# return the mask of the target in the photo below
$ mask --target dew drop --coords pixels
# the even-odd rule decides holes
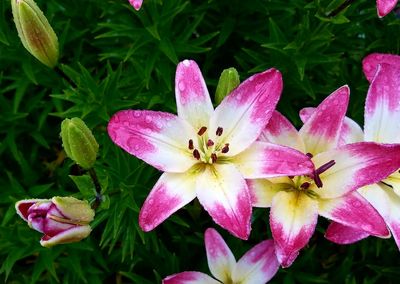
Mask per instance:
[[[178,84],[178,87],[181,92],[183,92],[185,89],[185,83],[182,81],[181,80]]]
[[[134,114],[133,112],[134,117],[140,117],[141,115],[142,114],[138,111],[134,111]]]
[[[150,123],[152,121],[152,117],[148,115],[145,117],[145,119],[146,123]]]
[[[267,96],[265,95],[261,95],[260,97],[259,95],[258,102],[263,103],[265,100],[266,102]]]

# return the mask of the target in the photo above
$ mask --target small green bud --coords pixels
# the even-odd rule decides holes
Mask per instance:
[[[70,158],[83,168],[88,169],[92,168],[95,162],[99,146],[90,130],[83,121],[79,118],[73,118],[71,119],[65,119],[61,124],[61,136],[64,149],[68,157]]]
[[[223,71],[220,76],[216,91],[215,99],[217,104],[219,104],[227,95],[231,93],[231,91],[237,87],[240,83],[239,75],[236,69],[234,68],[230,68],[223,70]]]
[[[41,10],[33,0],[11,0],[13,17],[18,33],[23,45],[31,54],[48,67],[52,68],[57,64],[59,53],[57,36]]]

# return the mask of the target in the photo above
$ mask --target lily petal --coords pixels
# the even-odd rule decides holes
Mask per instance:
[[[271,118],[268,123],[266,127],[257,140],[273,143],[290,147],[305,153],[305,147],[303,141],[299,135],[296,129],[289,120],[277,111],[274,111]]]
[[[250,219],[252,210],[251,205],[251,201],[246,182],[236,167],[231,164],[216,164],[213,166],[207,166],[197,179],[196,190],[197,196],[201,204],[208,212],[216,223],[230,232],[237,237],[243,239],[247,239],[250,232]]]
[[[396,144],[379,144],[371,142],[360,142],[358,143],[348,144],[333,150],[328,151],[317,155],[312,158],[316,168],[320,167],[329,161],[334,160],[335,165],[320,175],[323,184],[323,188],[318,188],[314,185],[310,189],[314,190],[321,198],[334,198],[342,196],[363,186],[379,182],[384,179],[400,167],[400,145]]]
[[[247,252],[238,262],[236,268],[234,272],[234,283],[267,283],[277,272],[279,268],[279,263],[276,257],[275,253],[275,249],[273,240],[266,240],[257,245]]]
[[[381,18],[385,16],[389,13],[394,9],[396,5],[398,0],[378,0],[376,1],[377,5],[377,12],[379,17]]]
[[[253,206],[256,207],[267,207],[265,208],[271,207],[272,202],[273,198],[276,194],[282,190],[282,186],[280,184],[276,184],[266,179],[254,179],[250,180],[247,180],[247,182]]]
[[[378,66],[377,71],[368,91],[365,109],[365,140],[383,143],[396,143],[400,142],[400,65],[396,66],[382,63]]]
[[[129,0],[129,2],[134,8],[134,9],[138,11],[141,7],[143,2],[143,0]]]
[[[108,133],[113,142],[129,153],[143,160],[147,163],[162,171],[175,172],[184,172],[197,162],[193,157],[191,152],[188,148],[188,144],[189,140],[195,138],[196,134],[193,128],[183,120],[176,116],[168,113],[152,111],[130,110],[125,110],[117,113],[112,117],[108,125]]]
[[[223,132],[219,140],[223,143],[229,143],[230,150],[226,155],[234,156],[249,147],[259,136],[269,120],[282,92],[283,85],[281,73],[275,69],[270,69],[264,72],[254,75],[242,83],[228,96],[227,96],[215,110],[210,122],[211,133],[213,141],[216,141],[215,132],[219,126],[222,128]]]
[[[338,198],[328,199],[319,199],[319,214],[327,218],[347,226],[362,230],[372,235],[383,237],[389,236],[390,234],[384,221],[377,211],[373,208],[371,204],[357,192],[353,192]]]
[[[325,238],[326,238],[331,241],[338,244],[351,244],[363,239],[367,238],[370,234],[362,230],[358,230],[352,227],[344,225],[340,223],[334,222],[332,222],[328,227],[326,232],[325,233]]]
[[[146,199],[140,211],[139,218],[139,224],[143,231],[147,232],[153,229],[161,223],[171,215],[194,199],[196,197],[195,184],[196,176],[188,172],[186,173],[163,173]]]
[[[231,280],[232,276],[232,272],[235,271],[236,261],[231,251],[223,239],[220,235],[216,230],[212,228],[208,228],[205,233],[205,243],[209,268],[213,276],[219,280],[223,283],[227,283]]]
[[[50,201],[49,199],[28,199],[26,200],[22,200],[18,201],[15,205],[15,208],[17,213],[24,221],[28,222],[28,215],[29,215],[28,211],[30,207],[36,203]]]
[[[294,176],[311,174],[314,169],[314,165],[308,156],[294,149],[279,145],[265,142],[257,141],[250,147],[240,154],[233,158],[233,162],[245,178],[251,179],[260,178],[264,178],[293,175]]]
[[[287,267],[291,265],[298,255],[300,250],[306,245],[314,232],[318,216],[318,205],[317,201],[310,198],[304,194],[297,192],[288,192],[282,191],[277,193],[273,199],[270,216],[270,224],[272,233],[276,247],[277,258],[283,267]]]
[[[299,133],[305,143],[306,151],[314,155],[336,147],[337,145],[343,120],[344,119],[348,104],[350,91],[347,85],[338,89],[329,96],[318,106],[316,110],[306,122],[300,130]]]
[[[222,284],[209,276],[205,274],[200,272],[190,271],[187,271],[183,272],[168,276],[161,282],[164,284]]]
[[[377,69],[378,65],[383,63],[398,66],[400,66],[400,57],[399,55],[387,54],[378,53],[374,53],[365,57],[362,62],[364,74],[369,82],[373,82],[372,81],[375,76]]]
[[[85,238],[89,235],[91,231],[91,227],[88,225],[86,226],[77,226],[56,235],[52,237],[50,237],[46,235],[41,238],[40,243],[42,246],[47,247],[51,247],[55,245],[65,243],[69,243],[79,241]]]
[[[175,88],[177,107],[178,116],[187,121],[193,126],[195,130],[199,130],[202,126],[208,127],[209,120],[214,110],[208,91],[207,87],[202,74],[196,62],[192,60],[184,60],[178,64],[176,72],[175,84]]]

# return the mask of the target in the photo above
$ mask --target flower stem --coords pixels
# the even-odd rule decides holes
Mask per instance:
[[[95,187],[96,195],[94,203],[92,205],[92,209],[96,210],[95,209],[100,205],[102,199],[101,190],[101,186],[98,179],[97,175],[94,169],[95,168],[90,168],[88,171],[91,178],[93,182]]]
[[[57,66],[55,66],[53,70],[60,76],[65,80],[67,81],[69,85],[70,85],[74,88],[77,88],[77,86],[63,71],[59,66],[58,64]]]
[[[351,3],[355,1],[353,0],[345,0],[341,5],[327,15],[329,17],[334,17],[340,13],[342,11],[349,6],[350,6]]]

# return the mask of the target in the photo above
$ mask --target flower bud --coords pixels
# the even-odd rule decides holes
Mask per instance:
[[[223,70],[223,71],[220,76],[218,84],[216,90],[215,100],[218,105],[227,95],[231,93],[231,91],[237,87],[240,83],[239,75],[236,69],[234,68],[230,68]]]
[[[99,146],[90,130],[83,121],[79,118],[73,118],[71,119],[66,119],[62,122],[61,127],[61,136],[63,144],[64,149],[68,157],[70,158],[83,168],[86,169],[90,169],[94,165]]]
[[[43,13],[33,0],[11,0],[14,20],[18,33],[23,45],[31,54],[48,67],[53,68],[57,63],[59,54],[58,45],[58,40],[56,35]]]
[[[129,0],[129,4],[130,2],[131,6],[135,7],[133,8],[138,11],[141,7],[143,2],[143,0]]]
[[[44,234],[39,243],[45,247],[51,247],[58,244],[77,242],[89,236],[92,228],[88,225],[94,218],[94,211],[90,206],[87,201],[82,201],[72,197],[54,197],[51,199],[34,199],[22,200],[16,203],[15,207],[18,215],[27,222],[30,227]]]

